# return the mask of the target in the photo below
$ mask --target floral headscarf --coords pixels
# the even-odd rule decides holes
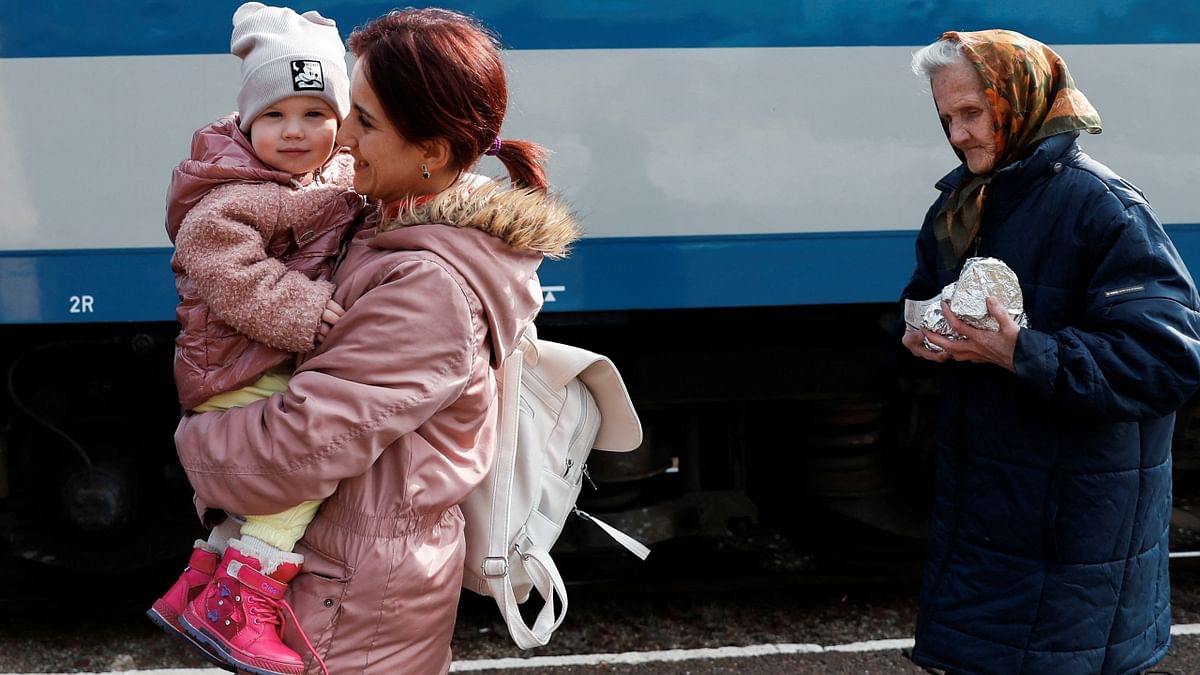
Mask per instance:
[[[1099,113],[1076,87],[1064,60],[1047,45],[1016,32],[1004,30],[987,30],[974,32],[944,32],[940,39],[961,42],[966,57],[980,74],[993,119],[996,159],[991,173],[972,176],[950,195],[935,220],[935,234],[947,268],[956,266],[977,234],[987,186],[1000,168],[1025,157],[1044,139],[1057,134],[1079,130],[1097,134],[1102,131]],[[943,120],[943,127],[949,139],[949,128]],[[955,153],[965,161],[961,151]]]

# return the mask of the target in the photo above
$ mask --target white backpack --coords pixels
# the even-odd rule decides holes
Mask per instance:
[[[461,504],[465,519],[466,556],[463,585],[468,590],[494,598],[518,647],[525,649],[546,644],[565,616],[568,603],[564,582],[549,553],[572,511],[598,525],[643,560],[650,550],[633,539],[575,507],[589,454],[593,449],[622,452],[635,449],[642,443],[641,425],[619,373],[608,358],[580,348],[538,339],[531,329],[497,373],[500,392],[497,452],[485,481]],[[535,587],[545,602],[532,626],[526,625],[517,606],[527,600]],[[561,599],[561,611],[555,612],[554,595]]]

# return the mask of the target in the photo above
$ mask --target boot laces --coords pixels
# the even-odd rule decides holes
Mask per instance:
[[[284,602],[256,593],[246,593],[246,600],[245,605],[249,616],[253,619],[254,623],[278,626],[282,623],[282,614],[280,606]]]
[[[330,675],[327,667],[322,658],[310,640],[290,605],[281,598],[274,598],[254,592],[245,593],[246,606],[248,614],[253,616],[255,624],[265,624],[278,626],[283,623],[283,615],[285,611],[288,618],[295,627],[297,632],[325,675]],[[243,591],[249,590],[248,586]]]

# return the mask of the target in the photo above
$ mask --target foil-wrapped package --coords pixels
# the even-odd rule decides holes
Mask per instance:
[[[958,282],[952,282],[946,286],[940,294],[925,302],[927,304],[921,318],[920,327],[944,336],[952,340],[961,340],[966,338],[953,331],[945,317],[942,307],[944,302],[951,302]],[[939,352],[944,350],[926,339],[923,342],[925,347],[931,351]]]
[[[943,312],[943,302],[949,302],[953,299],[957,282],[952,282],[943,289],[942,293],[930,300],[930,305],[926,310],[922,318],[922,327],[930,331],[935,332],[952,340],[961,340],[965,338],[952,330]],[[923,341],[925,346],[932,351],[943,351],[927,339]]]
[[[1016,274],[1002,261],[995,258],[970,258],[965,262],[950,301],[950,311],[966,323],[980,329],[995,331],[999,330],[998,323],[987,312],[986,297],[994,297],[1007,308],[1010,317],[1020,325],[1026,327],[1022,293]]]
[[[1028,320],[1023,308],[1023,297],[1016,275],[1004,262],[994,258],[970,258],[965,262],[958,281],[948,284],[939,295],[925,301],[906,300],[905,319],[911,327],[937,333],[953,340],[961,340],[965,338],[952,330],[942,311],[942,302],[946,301],[955,315],[961,320],[977,328],[995,331],[999,329],[998,323],[987,313],[986,298],[990,296],[996,298],[1003,304],[1014,321],[1021,327],[1028,327]],[[925,347],[932,351],[943,351],[926,338]]]

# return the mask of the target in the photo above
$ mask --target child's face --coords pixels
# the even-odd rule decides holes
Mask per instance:
[[[332,153],[338,128],[338,120],[333,110],[322,99],[308,96],[291,96],[276,102],[264,110],[251,124],[250,133],[252,145],[259,159],[273,168],[295,175],[305,174],[323,165]]]

